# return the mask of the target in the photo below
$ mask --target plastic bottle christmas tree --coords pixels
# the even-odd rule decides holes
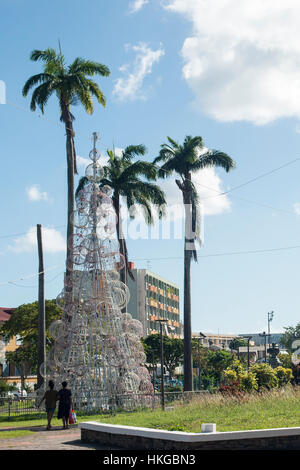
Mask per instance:
[[[95,147],[96,135],[94,133],[94,147],[90,154],[92,162],[86,169],[86,175],[88,182],[76,197],[77,209],[74,214],[75,231],[72,241],[72,262],[74,269],[65,279],[64,289],[57,298],[57,303],[62,309],[62,319],[52,322],[48,331],[55,341],[47,356],[46,365],[42,365],[40,369],[46,379],[51,378],[57,383],[66,380],[72,391],[73,400],[78,410],[89,410],[113,408],[117,407],[130,408],[141,405],[149,406],[153,395],[153,388],[148,370],[142,365],[146,359],[141,341],[143,334],[142,324],[128,313],[121,313],[129,300],[129,291],[127,286],[121,282],[119,272],[125,265],[125,260],[120,251],[116,233],[116,215],[112,203],[110,186],[99,187],[103,174],[103,169],[99,163],[99,154]]]

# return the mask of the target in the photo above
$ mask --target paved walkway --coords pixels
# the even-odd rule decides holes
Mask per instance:
[[[14,428],[15,430],[20,429],[27,429],[33,431],[33,434],[24,436],[5,439],[1,439],[1,431],[7,430],[9,429],[0,429],[0,451],[5,450],[119,450],[115,447],[101,446],[101,445],[89,443],[82,443],[80,439],[80,429],[76,426],[71,427],[67,430],[63,430],[61,426],[57,426],[48,431],[44,428],[40,427],[24,428]]]

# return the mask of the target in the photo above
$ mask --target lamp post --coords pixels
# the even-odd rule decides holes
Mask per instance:
[[[162,327],[163,323],[165,323],[168,321],[165,319],[157,319],[156,322],[159,322],[160,326],[160,342],[161,368],[161,405],[163,412],[165,409],[165,404],[164,385],[164,365],[163,346],[163,340]]]
[[[261,333],[263,334],[259,334],[259,336],[264,337],[265,353],[265,364],[267,361],[267,353],[266,340],[266,336],[267,338],[266,332]]]
[[[198,344],[198,382],[199,392],[201,389],[201,373],[200,356],[200,344],[201,338],[206,338],[206,334],[205,336],[202,332],[199,333]]]
[[[252,337],[253,336],[245,336],[243,335],[244,338],[247,339],[248,343],[247,344],[248,362],[247,360],[248,364],[248,370],[249,372],[250,364],[250,341]]]
[[[274,316],[274,312],[272,311],[270,312],[268,312],[268,340],[269,348],[271,343],[270,324],[271,322],[272,321]]]

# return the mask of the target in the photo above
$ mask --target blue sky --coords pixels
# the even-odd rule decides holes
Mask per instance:
[[[32,49],[58,48],[58,39],[68,63],[80,56],[100,62],[110,67],[111,77],[97,80],[107,99],[106,109],[97,104],[91,117],[79,107],[73,107],[76,148],[81,176],[92,145],[92,131],[100,133],[99,150],[104,154],[107,148],[123,148],[130,144],[146,144],[148,161],[158,155],[160,146],[168,135],[180,142],[188,135],[201,135],[207,147],[225,151],[236,161],[237,168],[229,173],[210,170],[196,176],[195,180],[204,204],[204,244],[199,253],[199,262],[192,267],[193,330],[226,333],[261,332],[267,328],[267,311],[274,310],[272,330],[278,332],[299,322],[299,270],[300,248],[263,252],[259,250],[300,246],[299,131],[300,101],[299,4],[293,0],[284,2],[221,0],[210,2],[206,0],[91,1],[68,0],[47,2],[45,9],[36,0],[1,0],[1,23],[0,80],[6,84],[6,104],[0,104],[0,148],[2,161],[0,255],[0,305],[10,307],[37,300],[37,256],[35,242],[35,227],[39,222],[45,229],[46,298],[54,298],[61,291],[63,284],[66,207],[66,166],[64,130],[55,98],[51,99],[44,115],[29,110],[29,100],[22,97],[21,90],[28,77],[40,71],[40,64],[28,60]],[[136,240],[128,238],[129,255],[139,269],[147,267],[183,287],[183,240]],[[167,193],[169,204],[181,204],[175,181],[171,179],[163,186]],[[286,164],[282,168],[239,188],[234,188]],[[242,251],[260,251],[256,253],[207,256]],[[219,193],[230,190],[224,197]]]

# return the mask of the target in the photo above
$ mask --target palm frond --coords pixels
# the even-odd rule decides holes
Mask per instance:
[[[36,85],[42,83],[46,83],[44,82],[53,80],[53,77],[49,74],[44,73],[40,73],[32,76],[27,80],[22,90],[22,94],[25,98],[26,97],[30,89]]]
[[[69,72],[72,74],[76,74],[79,72],[84,74],[85,75],[93,76],[95,75],[108,76],[110,75],[110,71],[108,67],[100,63],[88,60],[81,58],[76,58],[69,68]]]
[[[88,86],[88,90],[92,95],[96,97],[97,101],[105,107],[106,103],[106,99],[103,93],[97,83],[91,80],[87,79],[85,79],[86,83]]]
[[[130,165],[125,168],[120,177],[120,183],[125,182],[139,175],[139,176],[143,176],[148,179],[151,180],[155,180],[157,177],[157,171],[155,167],[152,163],[138,160],[138,161]]]
[[[144,156],[147,151],[145,145],[141,144],[137,145],[132,145],[128,146],[124,149],[122,157],[125,159],[132,160],[133,158],[141,155]]]
[[[54,90],[52,87],[52,83],[50,82],[45,82],[40,85],[36,88],[35,89],[32,95],[30,106],[31,110],[35,111],[37,106],[40,108],[42,113],[44,113],[44,108],[48,101]]]
[[[57,61],[58,57],[56,52],[54,48],[49,48],[45,50],[34,50],[31,52],[30,59],[33,61],[37,61],[41,60],[45,62]]]
[[[225,153],[217,150],[208,150],[205,154],[200,155],[199,159],[190,166],[190,170],[193,172],[209,167],[220,167],[224,169],[227,173],[236,166],[232,158]]]

